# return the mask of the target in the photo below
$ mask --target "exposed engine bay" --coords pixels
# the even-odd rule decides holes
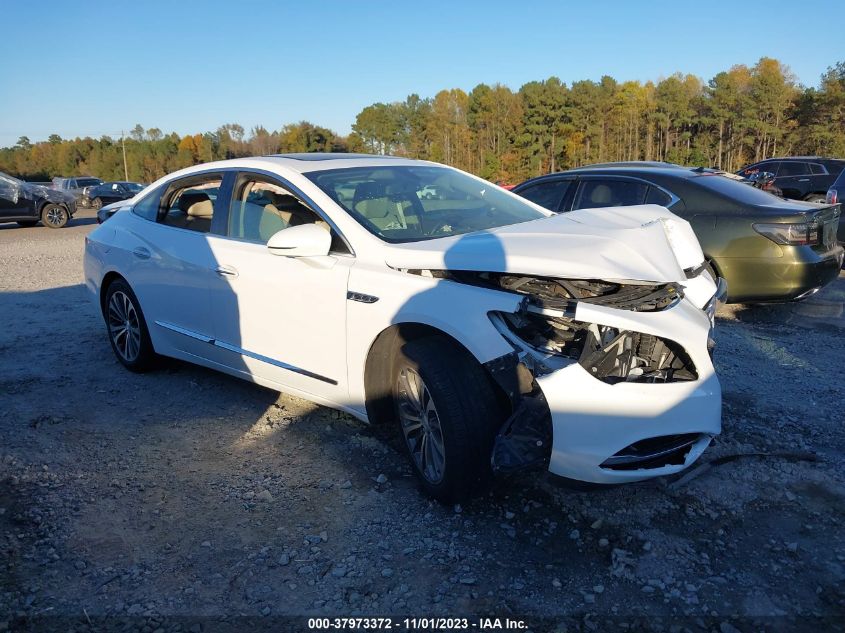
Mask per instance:
[[[597,280],[563,279],[489,272],[408,270],[409,273],[512,292],[525,295],[524,308],[517,313],[499,313],[500,320],[519,340],[540,354],[575,360],[596,378],[610,384],[621,382],[666,382],[694,380],[698,377],[693,363],[681,347],[674,342],[649,334],[628,331],[573,319],[578,302],[597,304],[617,309],[644,312],[660,311],[671,307],[683,298],[682,288],[672,283],[622,283]],[[543,368],[534,366],[533,370],[542,373]]]
[[[504,323],[518,338],[540,353],[554,355],[575,360],[596,378],[608,383],[627,382],[670,382],[698,379],[692,362],[680,346],[672,342],[653,335],[621,330],[611,327],[578,321],[564,316],[556,317],[526,312],[517,314],[499,313]]]

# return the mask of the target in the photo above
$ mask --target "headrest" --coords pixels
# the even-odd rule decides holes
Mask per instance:
[[[353,200],[353,204],[356,204],[361,201],[365,200],[382,198],[387,197],[387,188],[384,182],[370,181],[360,182],[356,187]]]
[[[600,184],[594,188],[590,196],[590,201],[599,204],[610,204],[612,200],[612,193],[610,187],[604,184]]]
[[[186,212],[189,217],[202,218],[212,218],[213,214],[213,203],[206,197],[207,199],[196,202],[189,207]]]
[[[190,207],[199,202],[206,201],[211,201],[208,195],[202,192],[185,192],[179,198],[179,209],[187,214]]]

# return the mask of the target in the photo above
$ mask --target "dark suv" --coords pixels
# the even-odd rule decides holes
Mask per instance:
[[[774,183],[781,190],[785,198],[815,202],[824,202],[827,191],[840,173],[845,169],[845,160],[816,157],[786,157],[769,159],[749,165],[740,170],[737,174],[747,178],[758,172],[770,172],[776,175]]]
[[[27,183],[4,173],[0,172],[0,223],[15,221],[20,225],[26,227],[33,226],[39,222],[50,228],[61,228],[65,226],[77,210],[75,198],[71,193],[36,184]]]

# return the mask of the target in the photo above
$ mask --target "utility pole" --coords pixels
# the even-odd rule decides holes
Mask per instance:
[[[124,167],[125,181],[128,181],[128,171],[126,159],[125,143],[125,139],[123,130],[121,130],[121,137],[122,147],[123,159]]]

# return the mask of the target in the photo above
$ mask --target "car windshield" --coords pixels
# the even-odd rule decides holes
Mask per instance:
[[[388,242],[414,242],[484,230],[542,218],[547,216],[530,204],[515,197],[494,184],[478,180],[453,169],[442,167],[405,165],[351,168],[311,172],[304,174],[373,234]]]
[[[694,181],[712,191],[744,204],[757,205],[770,205],[783,202],[783,200],[768,192],[739,181],[730,179],[720,175],[710,174],[695,177]]]

